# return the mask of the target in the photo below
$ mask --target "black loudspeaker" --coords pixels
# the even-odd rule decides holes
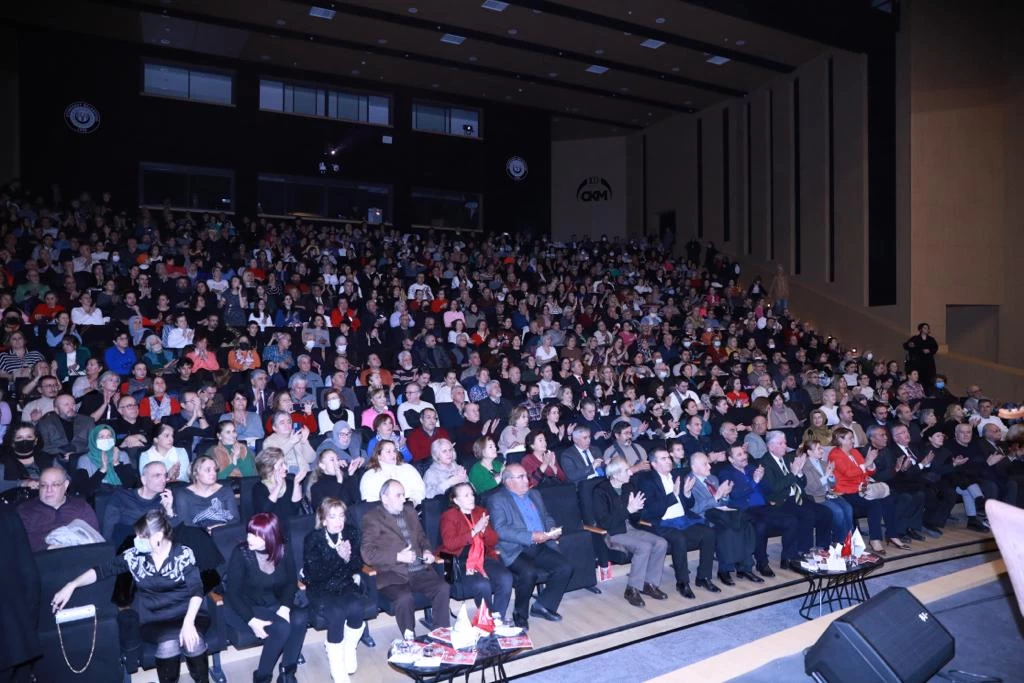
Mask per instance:
[[[832,622],[815,644],[806,651],[805,672],[816,680],[831,683],[863,683],[870,681],[901,683],[924,683],[954,656],[954,639],[941,623],[907,589],[891,587]]]

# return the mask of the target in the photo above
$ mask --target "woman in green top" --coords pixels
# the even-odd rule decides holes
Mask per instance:
[[[500,482],[500,473],[503,467],[503,462],[498,458],[497,443],[489,436],[483,436],[475,441],[473,445],[473,452],[478,461],[470,470],[468,478],[477,494],[483,493],[497,487]]]
[[[217,436],[218,443],[210,448],[205,455],[214,459],[218,468],[218,479],[222,480],[231,477],[243,477],[256,476],[255,456],[252,450],[248,448],[246,443],[238,441],[236,427],[233,421],[227,420],[218,423]]]

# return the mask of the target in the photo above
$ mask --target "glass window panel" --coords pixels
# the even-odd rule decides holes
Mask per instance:
[[[436,107],[420,104],[414,104],[414,117],[413,128],[417,130],[441,133],[447,133],[446,118],[446,110],[440,107]]]
[[[162,205],[167,203],[175,207],[186,207],[187,187],[187,178],[186,174],[168,170],[150,170],[144,169],[142,175],[142,203],[148,205]]]
[[[292,94],[292,99],[290,111],[298,114],[313,115],[318,115],[318,103],[317,101],[319,92],[315,89],[295,86],[291,86]]]
[[[280,112],[284,111],[284,91],[282,82],[276,81],[261,80],[260,85],[260,109]]]
[[[390,125],[390,98],[381,96],[368,96],[368,122],[373,124]]]
[[[144,93],[155,94],[185,98],[189,98],[189,73],[187,69],[157,64],[146,63],[144,67]]]
[[[453,108],[450,111],[450,134],[458,136],[475,137],[479,137],[479,116],[478,111]]]
[[[414,224],[469,229],[476,229],[480,227],[481,209],[481,199],[479,194],[414,188],[411,197],[411,204]]]
[[[189,208],[206,210],[227,211],[232,210],[231,184],[231,178],[226,176],[194,174],[190,177],[189,190]]]
[[[260,213],[278,215],[283,215],[287,214],[286,193],[287,186],[284,181],[273,180],[261,177],[258,182],[257,191],[257,195]]]
[[[324,200],[324,187],[316,185],[288,184],[286,213],[300,212],[323,216],[325,211]]]
[[[190,71],[190,77],[189,98],[193,100],[224,104],[229,104],[233,103],[232,90],[232,76],[224,74],[198,71]]]
[[[336,118],[344,119],[354,121],[360,121],[359,100],[361,99],[359,96],[347,93],[340,92],[336,93],[338,105],[338,112]]]

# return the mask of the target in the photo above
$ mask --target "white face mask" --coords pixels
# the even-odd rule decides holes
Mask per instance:
[[[112,438],[106,438],[102,439],[96,439],[96,447],[100,450],[105,452],[113,449],[115,445],[115,440]]]
[[[336,410],[340,408],[342,404],[341,399],[331,399],[327,401],[327,406],[332,410]]]
[[[311,350],[315,345],[315,341],[311,339],[305,342],[305,346],[307,350]]]

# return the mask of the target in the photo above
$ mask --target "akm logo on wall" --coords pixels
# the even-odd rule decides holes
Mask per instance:
[[[70,129],[77,133],[88,134],[94,132],[100,125],[101,118],[97,109],[92,105],[88,103],[79,101],[71,104],[65,109],[64,116],[66,122]]]
[[[513,156],[508,159],[506,163],[506,172],[510,178],[517,182],[524,180],[528,174],[528,166],[526,160],[519,156]]]
[[[576,192],[577,200],[581,202],[588,202],[609,201],[612,197],[613,192],[609,183],[605,178],[598,176],[593,176],[584,179],[579,185]]]

